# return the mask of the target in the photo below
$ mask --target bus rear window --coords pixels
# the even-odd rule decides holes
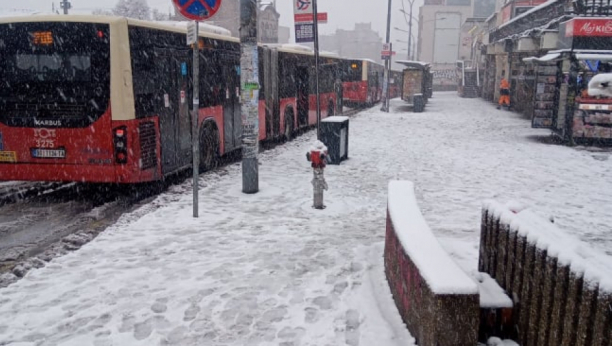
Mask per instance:
[[[87,55],[65,54],[54,53],[56,54],[17,54],[10,56],[5,56],[4,67],[2,75],[3,80],[11,82],[31,82],[60,81],[91,82],[91,58]]]
[[[68,22],[26,22],[22,23],[0,24],[0,122],[12,126],[32,126],[34,119],[47,118],[63,119],[62,124],[68,127],[76,127],[87,126],[98,119],[107,111],[110,99],[110,29],[108,24]]]

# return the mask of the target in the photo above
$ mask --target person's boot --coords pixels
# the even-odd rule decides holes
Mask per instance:
[[[496,108],[498,110],[502,107],[498,104]]]

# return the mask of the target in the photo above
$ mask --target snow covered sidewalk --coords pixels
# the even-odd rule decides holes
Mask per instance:
[[[176,186],[136,212],[122,217],[121,221],[76,252],[57,259],[0,292],[0,345],[314,345],[411,345],[412,339],[398,316],[383,274],[382,260],[388,180],[403,179],[414,181],[423,215],[444,246],[466,270],[476,269],[481,201],[493,198],[502,202],[513,199],[533,207],[540,215],[555,215],[557,225],[606,250],[612,243],[609,233],[612,180],[612,163],[607,152],[598,153],[538,143],[533,136],[546,136],[546,131],[529,129],[529,122],[477,99],[460,99],[451,93],[437,93],[423,114],[404,112],[401,101],[392,101],[393,114],[380,113],[376,108],[350,119],[349,161],[325,170],[330,189],[324,197],[328,208],[322,211],[312,209],[312,172],[304,155],[316,136],[311,132],[288,144],[261,154],[260,194],[242,195],[239,163],[202,176],[200,219],[191,219],[191,184]]]

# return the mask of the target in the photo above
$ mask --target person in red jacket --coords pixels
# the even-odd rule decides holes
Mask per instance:
[[[510,106],[510,86],[508,80],[506,80],[502,75],[502,79],[500,83],[500,96],[498,105],[497,109],[499,109],[504,105],[508,107]]]

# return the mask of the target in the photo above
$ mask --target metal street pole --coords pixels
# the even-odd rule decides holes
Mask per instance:
[[[313,34],[314,34],[315,63],[315,74],[316,82],[315,80],[316,105],[317,127],[317,139],[321,141],[320,130],[321,115],[320,108],[319,80],[319,49],[318,26],[318,18],[317,0],[313,0],[312,3],[313,8],[314,30]]]
[[[383,86],[384,103],[380,111],[389,112],[389,85],[390,71],[392,52],[392,46],[390,42],[391,16],[392,0],[388,0],[388,12],[387,23],[386,38],[386,42],[390,47],[390,54],[385,61],[384,79]]]
[[[71,3],[67,0],[62,0],[64,1],[60,2],[60,6],[63,10],[63,14],[66,15],[68,14],[68,11],[71,7]]]
[[[412,16],[414,0],[409,0],[410,6],[409,23],[408,42],[408,60],[412,60],[411,51],[412,53],[411,41],[412,43]]]
[[[195,20],[195,43],[192,44],[193,48],[193,99],[192,122],[192,151],[193,161],[192,165],[193,175],[193,217],[196,218],[199,216],[199,203],[198,196],[199,186],[198,188],[199,180],[199,143],[198,116],[200,103],[199,102],[199,25],[199,21]]]
[[[240,14],[240,24],[241,58],[240,62],[241,70],[240,76],[241,82],[241,111],[243,131],[242,140],[242,189],[243,193],[250,194],[257,193],[259,189],[258,164],[258,134],[259,126],[258,113],[259,91],[260,86],[259,81],[258,47],[257,44],[257,12],[258,6],[256,1],[250,0],[240,0],[241,7]]]

